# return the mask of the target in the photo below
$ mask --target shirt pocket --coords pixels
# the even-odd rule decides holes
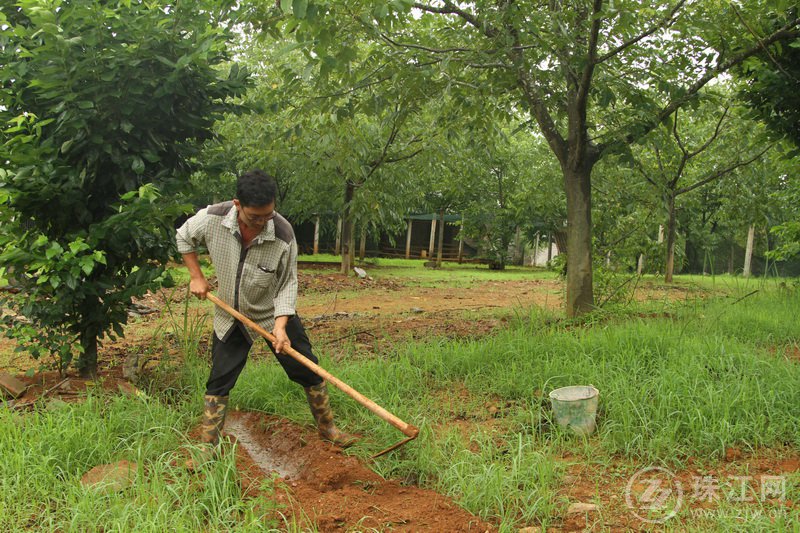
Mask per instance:
[[[274,286],[276,279],[276,269],[265,263],[259,263],[254,270],[254,284],[259,287],[268,289]]]

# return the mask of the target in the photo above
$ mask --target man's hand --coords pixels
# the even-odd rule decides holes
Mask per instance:
[[[190,292],[198,298],[202,300],[206,299],[207,293],[211,290],[211,286],[208,282],[205,277],[201,277],[197,278],[191,278],[189,286]]]
[[[288,322],[289,316],[280,316],[275,318],[275,324],[272,333],[276,339],[273,345],[277,353],[283,353],[283,349],[290,347],[291,343],[286,332],[286,325]]]
[[[190,282],[189,287],[191,293],[201,300],[206,299],[206,295],[212,289],[202,272],[198,257],[195,252],[189,252],[191,253],[182,254],[183,260],[190,274]]]

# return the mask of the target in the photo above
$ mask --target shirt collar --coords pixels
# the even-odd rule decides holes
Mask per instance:
[[[228,228],[232,235],[239,236],[239,228],[237,219],[238,215],[238,211],[236,207],[232,206],[233,207],[222,222],[222,226]],[[266,241],[275,241],[275,233],[274,216],[273,219],[269,220],[260,233],[255,237],[254,242],[259,243]]]

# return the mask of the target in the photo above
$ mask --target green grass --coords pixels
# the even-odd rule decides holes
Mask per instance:
[[[800,451],[800,363],[783,358],[782,349],[800,342],[800,292],[777,283],[716,279],[709,288],[707,279],[680,279],[680,284],[700,291],[705,298],[640,303],[628,308],[600,312],[587,323],[564,320],[538,309],[516,314],[510,328],[484,339],[401,344],[373,359],[334,360],[319,347],[322,366],[421,431],[418,439],[373,463],[380,475],[414,481],[450,496],[467,509],[512,531],[523,525],[549,525],[562,517],[567,503],[555,495],[566,474],[559,459],[566,455],[621,475],[623,487],[630,472],[641,466],[662,465],[681,470],[690,457],[712,469],[730,446],[756,453],[763,449]],[[0,408],[0,450],[0,525],[6,529],[89,530],[249,530],[269,508],[268,494],[252,501],[241,497],[233,464],[226,459],[212,467],[199,485],[172,464],[178,449],[188,444],[185,433],[197,417],[208,366],[195,357],[186,361],[183,401],[170,405],[158,401],[94,396],[84,403],[19,416]],[[251,360],[231,396],[231,405],[277,414],[310,426],[311,420],[302,390],[288,380],[272,357]],[[598,433],[588,439],[576,438],[554,425],[546,394],[559,386],[591,383],[601,391]],[[335,411],[345,429],[366,435],[352,452],[364,457],[400,440],[402,434],[336,390],[331,391]],[[138,462],[140,471],[134,486],[118,496],[103,496],[79,487],[79,476],[94,465],[123,459]],[[705,517],[678,516],[690,529],[717,530],[744,529],[739,517],[750,510],[733,504]],[[783,530],[800,530],[800,513],[792,509],[777,519]],[[800,500],[800,472],[787,476],[787,499]],[[773,508],[763,504],[764,517],[753,517],[753,523],[767,528]],[[184,335],[194,339],[196,329],[183,327]],[[487,405],[500,405],[503,409],[491,415]],[[281,529],[298,525],[271,524]]]
[[[24,416],[0,408],[0,448],[3,452],[0,470],[0,527],[4,531],[187,531],[210,530],[245,531],[278,527],[278,523],[270,523],[265,513],[275,507],[266,497],[243,499],[232,452],[219,461],[209,464],[201,477],[191,474],[180,465],[185,457],[178,452],[182,446],[191,446],[185,434],[195,414],[183,408],[170,408],[155,400],[91,395],[85,402],[78,404],[60,404]],[[120,493],[107,493],[80,485],[81,476],[96,465],[116,462],[124,459],[138,464],[134,484]]]
[[[490,271],[487,265],[467,263],[461,264],[454,262],[444,262],[441,269],[424,268],[425,260],[413,259],[370,258],[362,262],[357,261],[356,265],[365,269],[369,275],[377,279],[382,278],[389,278],[399,281],[411,279],[410,284],[425,286],[454,286],[462,285],[466,282],[487,281],[499,281],[541,279],[557,279],[559,275],[555,272],[537,268],[512,266],[508,266],[502,271]],[[338,263],[341,257],[326,254],[298,256],[298,260]]]
[[[168,272],[177,286],[183,287],[188,286],[190,278],[188,270],[181,264],[173,264],[168,268]],[[214,274],[214,268],[207,256],[200,256],[201,269],[205,277],[210,279]]]
[[[795,293],[766,290],[741,300],[735,294],[719,299],[674,303],[666,310],[672,318],[604,318],[593,325],[579,326],[534,314],[530,321],[520,320],[514,328],[477,341],[457,342],[442,341],[401,346],[379,359],[336,363],[323,357],[323,365],[370,398],[422,430],[418,440],[376,463],[377,470],[385,476],[415,479],[453,497],[466,508],[509,529],[525,524],[551,521],[563,504],[553,497],[561,476],[552,459],[566,453],[584,453],[587,461],[609,462],[616,457],[627,464],[662,465],[682,469],[688,456],[713,465],[731,446],[752,452],[764,447],[800,449],[800,364],[775,356],[774,347],[800,340],[800,297]],[[243,407],[282,414],[305,424],[310,422],[300,390],[285,379],[277,365],[265,362],[246,369],[234,396]],[[554,427],[546,394],[559,386],[592,383],[602,392],[598,434],[585,443]],[[356,451],[364,456],[397,441],[402,435],[336,391],[335,404],[347,427],[370,436]],[[498,424],[488,427],[487,397],[511,404]],[[473,433],[469,439],[448,426],[454,418],[466,419]],[[788,522],[798,528],[800,519],[795,512]],[[465,387],[468,399],[455,394]]]

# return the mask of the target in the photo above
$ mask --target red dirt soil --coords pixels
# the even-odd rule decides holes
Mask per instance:
[[[136,394],[139,390],[122,377],[122,369],[118,367],[102,371],[96,380],[87,379],[79,377],[75,371],[69,371],[63,376],[56,371],[38,372],[31,376],[22,375],[15,376],[27,386],[25,392],[12,405],[17,409],[31,407],[38,401],[47,401],[55,399],[67,402],[81,402],[89,389],[101,390],[112,393]]]
[[[359,460],[320,440],[315,431],[263,413],[231,413],[226,430],[239,443],[236,454],[246,495],[260,490],[264,481],[272,479],[271,469],[278,469],[281,476],[275,496],[286,514],[302,527],[316,526],[320,531],[369,530],[456,532],[493,530],[497,528],[468,513],[440,494],[380,477]],[[405,286],[397,281],[361,279],[311,270],[298,273],[301,292],[298,307],[314,345],[331,357],[378,357],[398,342],[436,337],[473,338],[489,335],[517,313],[525,317],[531,307],[560,309],[563,301],[563,284],[557,280],[521,280],[472,282],[469,288],[433,288]],[[563,457],[564,476],[559,494],[567,502],[597,503],[601,512],[566,514],[547,531],[573,531],[595,528],[617,531],[649,529],[625,507],[624,486],[636,468],[625,461],[606,458],[595,466],[587,457]],[[795,451],[766,450],[753,455],[730,449],[724,462],[708,460],[709,467],[690,462],[675,474],[691,492],[693,478],[711,474],[721,477],[738,473],[778,475],[797,471],[800,461]],[[100,386],[105,391],[135,393],[135,388],[122,378],[121,362],[128,353],[140,353],[151,339],[158,312],[139,317],[127,337],[100,347]],[[38,398],[80,401],[88,387],[99,386],[71,374],[66,382],[55,372],[44,372],[31,377],[17,376],[31,386],[16,406],[30,406]],[[473,426],[490,426],[501,423],[504,406],[489,397],[485,416],[467,420],[457,408],[448,424],[469,431]],[[184,289],[151,294],[137,302],[156,311],[163,308],[168,296],[175,305],[186,297]],[[688,298],[693,295],[679,290],[638,289],[636,299]],[[798,346],[776,347],[775,354],[793,361],[800,361]],[[39,363],[13,357],[12,365],[21,370]],[[11,351],[11,343],[0,340],[0,351]],[[687,498],[687,504],[694,510],[699,504]],[[796,509],[797,501],[784,503]],[[259,343],[259,353],[268,351]]]
[[[791,491],[787,491],[784,498],[761,499],[760,494],[762,480],[786,477],[800,470],[800,455],[792,449],[761,449],[747,453],[735,448],[728,448],[724,462],[710,457],[702,461],[690,457],[686,462],[686,467],[666,469],[674,474],[684,493],[679,509],[691,513],[716,510],[732,500],[742,517],[747,510],[754,513],[784,512],[791,513],[800,512],[800,502],[790,499]],[[559,495],[570,502],[595,502],[601,512],[568,514],[549,531],[583,531],[589,529],[620,531],[662,530],[666,525],[677,530],[697,530],[701,527],[698,521],[685,522],[686,518],[680,515],[667,521],[665,525],[647,523],[637,518],[626,503],[626,490],[628,482],[637,471],[652,465],[637,465],[622,459],[604,459],[597,463],[587,462],[585,457],[565,455],[558,460],[565,470]],[[734,498],[741,493],[742,483],[746,483],[748,502],[735,502]],[[646,484],[634,484],[631,491],[641,493],[648,488]]]
[[[288,513],[301,525],[316,526],[320,532],[353,530],[432,531],[439,533],[449,533],[495,531],[494,527],[457,506],[449,499],[432,491],[405,485],[396,480],[386,480],[370,470],[356,458],[345,454],[338,448],[320,439],[316,433],[281,419],[257,413],[233,412],[228,419],[226,432],[237,440],[237,461],[243,474],[243,484],[246,491],[259,486],[262,479],[270,479],[270,471],[281,474],[280,483],[286,490],[286,496],[277,490],[279,503],[285,505],[284,514]],[[307,516],[311,524],[302,524]]]

